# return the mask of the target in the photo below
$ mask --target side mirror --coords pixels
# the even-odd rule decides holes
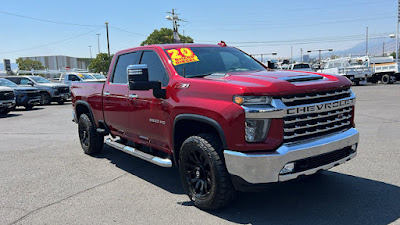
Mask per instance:
[[[166,93],[165,89],[161,89],[161,82],[159,81],[149,81],[147,64],[138,64],[136,65],[129,65],[127,68],[127,72],[129,89],[132,90],[148,90],[153,89],[153,93],[154,97],[159,98],[166,98]]]
[[[27,84],[28,85],[34,86],[34,83],[32,81],[28,81]]]

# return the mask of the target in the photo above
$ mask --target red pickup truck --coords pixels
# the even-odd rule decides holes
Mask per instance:
[[[107,79],[104,83],[75,83],[71,86],[74,120],[78,125],[79,137],[84,152],[90,155],[99,153],[103,147],[105,135],[109,135],[105,143],[112,147],[163,167],[178,166],[184,190],[197,207],[204,209],[215,209],[225,206],[234,199],[236,192],[262,187],[267,183],[286,181],[332,168],[355,157],[359,136],[354,124],[355,95],[350,88],[351,83],[346,77],[321,74],[311,72],[271,70],[241,50],[221,44],[217,45],[183,44],[152,45],[128,49],[116,53],[111,63]]]

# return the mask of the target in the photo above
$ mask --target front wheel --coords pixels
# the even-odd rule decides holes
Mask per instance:
[[[96,130],[95,126],[88,116],[89,115],[83,114],[81,114],[79,118],[78,127],[79,136],[80,142],[85,154],[92,155],[99,153],[102,151],[104,140],[104,136],[98,133]]]
[[[11,108],[0,108],[0,116],[6,116],[11,110]]]
[[[183,186],[184,189],[194,205],[201,209],[211,210],[223,207],[230,203],[235,197],[236,193],[233,186],[230,176],[226,168],[222,155],[222,146],[218,138],[210,134],[199,134],[201,135],[188,137],[182,145],[179,158],[179,167],[180,175]]]
[[[43,92],[39,95],[41,96],[40,99],[40,104],[43,105],[47,105],[51,104],[51,97],[48,93],[44,92]]]

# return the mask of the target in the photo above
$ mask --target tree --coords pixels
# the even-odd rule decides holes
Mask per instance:
[[[162,28],[159,30],[155,29],[147,38],[146,40],[141,43],[141,46],[145,45],[158,44],[163,44],[174,43],[173,34],[173,30],[168,28]],[[193,39],[192,38],[188,36],[184,36],[179,34],[180,40],[181,38],[181,43],[193,43]]]
[[[393,58],[396,58],[396,52],[392,52],[389,56],[393,56]]]
[[[103,74],[107,74],[113,55],[112,54],[109,58],[107,53],[100,53],[98,54],[97,54],[96,58],[93,59],[88,67],[90,69],[94,71],[92,72],[98,73],[102,72]]]
[[[40,61],[31,60],[28,58],[24,59],[20,58],[19,57],[16,61],[18,65],[19,70],[33,70],[31,69],[38,70],[45,69],[45,68]]]

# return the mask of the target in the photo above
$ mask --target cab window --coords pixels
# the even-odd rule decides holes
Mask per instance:
[[[138,54],[137,52],[134,52],[125,54],[119,56],[117,60],[116,65],[114,68],[113,78],[112,76],[111,81],[113,83],[123,84],[127,84],[127,74],[126,70],[128,65],[131,65],[136,64],[138,56]]]
[[[147,64],[148,69],[149,79],[151,81],[160,81],[163,87],[167,86],[169,81],[169,78],[161,61],[157,54],[153,51],[144,51],[141,60],[140,64]]]

